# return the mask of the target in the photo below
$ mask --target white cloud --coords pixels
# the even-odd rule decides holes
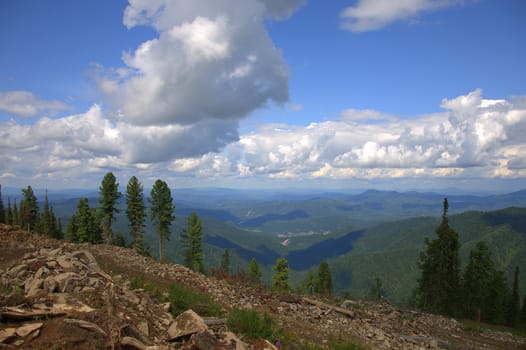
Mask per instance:
[[[265,29],[264,19],[285,17],[295,9],[301,1],[209,0],[200,0],[189,2],[185,0],[165,1],[131,0],[124,14],[124,24],[130,28],[139,25],[150,25],[159,32],[159,37],[142,43],[134,52],[124,53],[123,58],[127,74],[115,74],[115,70],[109,69],[98,78],[100,89],[113,107],[127,123],[140,126],[166,126],[180,130],[190,125],[211,124],[213,130],[230,136],[224,138],[221,134],[209,135],[200,142],[212,141],[212,145],[202,147],[205,152],[226,145],[216,141],[232,142],[231,135],[237,137],[238,122],[270,101],[280,104],[288,101],[288,70],[279,50],[274,46]]]
[[[63,181],[94,177],[97,184],[105,171],[112,170],[124,181],[132,175],[137,175],[146,182],[161,178],[192,186],[203,182],[213,186],[226,181],[239,181],[245,179],[255,185],[260,181],[292,181],[297,184],[302,180],[322,181],[339,180],[370,181],[381,179],[429,179],[433,181],[437,179],[522,179],[526,177],[526,111],[525,96],[504,100],[484,99],[479,89],[465,95],[441,101],[444,112],[410,119],[402,119],[376,111],[347,109],[333,120],[302,126],[279,124],[261,126],[258,130],[239,137],[228,133],[238,127],[219,120],[205,120],[189,125],[180,124],[139,126],[120,120],[111,123],[97,104],[85,113],[56,119],[42,118],[33,125],[22,125],[12,121],[0,123],[0,172],[4,181],[11,181],[11,173],[19,180],[23,177],[52,181]],[[383,122],[371,123],[376,117]],[[215,139],[219,134],[224,139]]]
[[[481,90],[476,90],[466,95],[441,101],[446,112],[405,120],[376,111],[350,109],[342,112],[338,120],[312,124],[306,127],[279,125],[267,125],[253,133],[242,136],[238,142],[228,145],[221,154],[224,163],[229,165],[227,175],[232,176],[260,176],[274,178],[359,178],[444,177],[477,176],[489,178],[496,177],[518,177],[526,175],[523,159],[526,159],[526,142],[523,137],[526,126],[526,108],[507,100],[495,100],[483,99]],[[209,169],[207,157],[201,159],[199,164],[194,161],[189,173],[202,167]],[[382,123],[369,123],[378,118]]]
[[[68,108],[67,104],[57,101],[48,101],[42,100],[30,92],[26,91],[10,91],[8,92],[0,92],[0,109],[22,118],[31,118],[45,112],[53,114],[57,112]]]
[[[429,12],[437,10],[441,8],[452,6],[464,2],[460,0],[363,0],[359,0],[356,5],[345,8],[341,13],[342,22],[341,23],[341,28],[355,32],[361,32],[377,30],[389,25],[397,21],[411,19],[424,12]]]
[[[131,0],[124,14],[124,24],[129,28],[140,25],[151,26],[159,33],[158,37],[142,43],[135,51],[122,54],[125,67],[118,68],[99,69],[97,76],[98,85],[112,109],[124,138],[132,138],[136,141],[124,152],[126,161],[148,163],[195,156],[219,151],[226,145],[239,139],[239,121],[270,102],[284,105],[288,100],[288,71],[280,51],[274,46],[263,23],[266,18],[287,18],[303,1],[294,0],[284,1],[262,0],[199,0],[190,2],[185,0]]]

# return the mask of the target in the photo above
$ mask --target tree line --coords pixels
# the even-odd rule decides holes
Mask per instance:
[[[459,255],[460,245],[458,233],[448,225],[448,202],[446,197],[443,202],[443,212],[441,222],[436,229],[436,238],[432,240],[426,238],[425,242],[426,250],[420,254],[419,267],[421,274],[414,295],[415,304],[424,311],[457,317],[463,317],[495,324],[503,324],[515,328],[519,323],[526,324],[526,294],[523,299],[522,310],[519,293],[519,267],[516,266],[511,290],[509,287],[506,275],[496,267],[486,242],[482,241],[478,242],[475,248],[470,251],[468,261],[463,272],[461,270],[461,263]]]
[[[53,207],[48,203],[47,189],[42,210],[40,210],[35,194],[30,186],[22,190],[23,198],[20,202],[18,210],[16,198],[12,209],[9,197],[6,211],[4,207],[0,188],[0,223],[18,225],[31,231],[40,232],[57,239],[64,239],[75,243],[110,244],[126,246],[126,239],[120,234],[115,235],[112,228],[116,215],[120,213],[119,202],[123,195],[119,190],[119,183],[112,172],[107,172],[103,178],[99,187],[98,207],[90,207],[87,197],[80,198],[77,204],[76,211],[69,219],[64,233],[60,218],[55,218]],[[164,242],[170,238],[172,224],[175,220],[174,211],[176,207],[172,199],[171,191],[166,182],[160,179],[156,180],[146,200],[143,186],[136,176],[131,176],[126,187],[125,198],[126,208],[125,213],[129,223],[129,230],[132,241],[128,246],[141,255],[150,255],[149,249],[144,240],[144,233],[146,216],[152,221],[158,240],[159,261],[164,261]],[[192,212],[187,219],[186,226],[180,236],[184,250],[184,265],[197,272],[205,273],[202,243],[203,239],[202,224],[196,212]],[[332,278],[327,262],[322,262],[316,271],[312,269],[308,271],[306,279],[299,288],[300,292],[306,294],[324,294],[328,295],[332,293]],[[272,269],[271,289],[278,292],[287,292],[291,290],[289,279],[289,268],[287,260],[283,257],[277,259]],[[249,263],[247,273],[248,282],[254,286],[261,286],[262,270],[255,257]],[[228,249],[224,250],[219,269],[223,275],[230,275],[230,258]]]
[[[0,223],[18,226],[29,231],[36,231],[41,232],[53,238],[59,239],[63,238],[62,224],[60,218],[55,217],[54,209],[49,203],[47,190],[46,191],[42,210],[38,207],[37,199],[31,186],[22,189],[22,198],[18,203],[15,197],[11,203],[11,197],[7,197],[7,206],[4,205],[0,184]]]

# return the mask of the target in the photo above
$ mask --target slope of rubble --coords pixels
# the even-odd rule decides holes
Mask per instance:
[[[158,301],[151,293],[143,289],[131,289],[130,278],[140,275],[165,286],[175,283],[185,285],[210,296],[227,311],[233,308],[250,309],[269,314],[289,334],[320,346],[328,345],[331,337],[354,338],[373,349],[526,349],[526,340],[506,332],[469,332],[458,322],[452,319],[400,309],[388,303],[369,303],[361,301],[349,301],[337,306],[293,295],[279,295],[196,273],[180,265],[159,263],[152,259],[143,257],[128,249],[112,246],[65,243],[0,225],[0,348],[45,349],[237,349],[276,349],[267,341],[256,342],[228,331],[225,319],[202,317],[190,309],[174,318],[169,312],[172,305]],[[296,349],[299,345],[283,343],[282,349]]]

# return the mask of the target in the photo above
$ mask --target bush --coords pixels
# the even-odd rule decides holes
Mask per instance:
[[[220,316],[223,314],[222,307],[218,304],[209,296],[205,294],[197,292],[190,288],[179,284],[172,284],[169,288],[169,296],[168,298],[172,305],[171,312],[174,317],[187,310],[191,309],[201,316]]]
[[[276,328],[273,319],[266,314],[261,319],[257,312],[253,310],[232,309],[228,315],[227,321],[227,325],[230,330],[236,333],[240,333],[250,338],[263,338],[271,341],[282,336],[284,331],[280,328]]]

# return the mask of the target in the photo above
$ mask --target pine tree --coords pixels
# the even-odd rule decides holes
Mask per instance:
[[[317,293],[328,295],[332,294],[332,287],[333,289],[332,280],[332,276],[329,267],[328,263],[326,261],[322,261],[318,268],[318,274],[317,278],[316,289]]]
[[[63,231],[61,218],[56,218],[56,225],[55,238],[59,239],[63,239],[64,238],[64,234]]]
[[[505,320],[505,310],[508,292],[508,283],[505,274],[501,271],[495,270],[491,275],[488,283],[487,292],[481,313],[481,317],[483,321],[496,324],[504,324]]]
[[[448,315],[453,315],[457,313],[459,304],[460,270],[459,250],[460,246],[457,233],[449,226],[447,217],[448,207],[448,202],[446,197],[443,203],[443,210],[442,221],[436,230],[437,238],[431,241],[426,238],[425,243],[427,247],[426,252],[422,252],[420,256],[419,267],[422,271],[421,276],[418,281],[418,289],[420,306],[423,310]]]
[[[5,224],[6,222],[6,214],[3,202],[3,200],[1,188],[1,183],[0,186],[0,224]]]
[[[36,229],[39,223],[39,208],[37,203],[37,199],[35,195],[31,186],[27,186],[27,188],[22,190],[23,198],[24,198],[20,205],[22,214],[21,217],[21,225],[23,229],[34,230]]]
[[[78,228],[77,219],[76,214],[72,215],[66,227],[66,232],[65,236],[66,240],[70,241],[75,243],[78,242],[78,234],[77,236]]]
[[[526,325],[526,295],[525,293],[523,300],[520,316],[520,322],[524,325]]]
[[[491,254],[485,242],[482,241],[477,243],[475,250],[471,250],[469,260],[464,272],[463,281],[463,306],[465,309],[465,315],[470,318],[480,321],[482,309],[486,301],[486,296],[488,292],[489,288],[490,279],[495,268],[491,259]]]
[[[41,220],[41,232],[49,236],[53,236],[53,231],[52,233],[54,223],[52,222],[54,221],[52,217],[51,216],[50,208],[48,198],[48,192],[46,189],[45,194],[44,203],[43,205],[41,217],[40,222]]]
[[[229,275],[230,273],[230,261],[229,250],[227,249],[225,249],[221,260],[220,269],[225,275]]]
[[[169,239],[170,232],[170,228],[175,218],[172,213],[175,209],[170,189],[166,183],[158,178],[152,188],[150,195],[149,201],[151,205],[150,208],[150,218],[156,228],[157,234],[159,238],[159,260],[163,262],[163,244],[165,239]]]
[[[260,284],[261,282],[260,280],[262,276],[262,273],[260,267],[255,258],[252,258],[252,259],[249,264],[248,271],[248,277],[251,282],[252,283],[256,284]]]
[[[513,285],[511,293],[509,296],[506,309],[506,325],[511,327],[515,327],[517,323],[519,314],[520,307],[519,290],[519,283],[518,278],[519,272],[519,268],[520,267],[516,266],[514,277]]]
[[[200,272],[204,272],[203,260],[202,239],[203,241],[202,232],[202,225],[200,219],[195,211],[190,214],[187,220],[187,227],[184,231],[182,235],[183,243],[186,248],[185,255],[185,265],[194,271]]]
[[[312,295],[316,292],[317,286],[316,274],[313,268],[310,268],[307,272],[305,277],[302,281],[300,287],[301,292],[308,295]]]
[[[8,225],[12,225],[14,224],[13,219],[13,210],[12,212],[10,197],[8,197],[8,202],[6,214],[6,222]]]
[[[382,296],[382,284],[381,280],[377,275],[374,279],[374,280],[369,289],[367,297],[370,300],[380,300]]]
[[[50,236],[56,239],[62,239],[63,237],[62,231],[60,226],[60,219],[57,219],[54,212],[53,206],[50,206],[49,213],[50,211],[50,224],[49,222],[50,228]]]
[[[80,243],[84,243],[86,242],[95,244],[102,242],[102,235],[101,224],[98,218],[97,212],[95,208],[89,208],[88,198],[81,198],[78,203],[76,212],[70,219],[66,228],[66,239],[72,242]],[[56,228],[60,233],[62,237],[61,228]],[[61,226],[59,221],[57,226]]]
[[[102,223],[102,227],[104,239],[107,244],[112,244],[113,240],[112,224],[115,220],[115,214],[119,212],[118,206],[118,199],[123,195],[118,190],[118,184],[115,177],[112,172],[108,172],[104,177],[99,188],[99,203],[100,205],[99,209]]]
[[[14,198],[13,213],[13,225],[20,225],[20,215],[17,207],[17,203],[16,198]]]
[[[275,264],[273,267],[274,274],[272,277],[272,289],[279,292],[286,292],[290,290],[289,283],[289,268],[287,260],[282,257],[277,259]]]
[[[101,228],[101,224],[98,219],[97,213],[95,208],[89,208],[88,198],[80,198],[77,208],[77,211],[75,215],[76,232],[77,242],[80,243],[88,242],[91,243],[99,243],[103,240],[102,235]]]
[[[144,249],[143,234],[144,223],[146,215],[146,208],[144,200],[143,186],[135,176],[133,176],[128,183],[126,191],[126,198],[127,208],[126,213],[128,218],[131,231],[132,240],[132,245],[138,254],[143,254]]]

